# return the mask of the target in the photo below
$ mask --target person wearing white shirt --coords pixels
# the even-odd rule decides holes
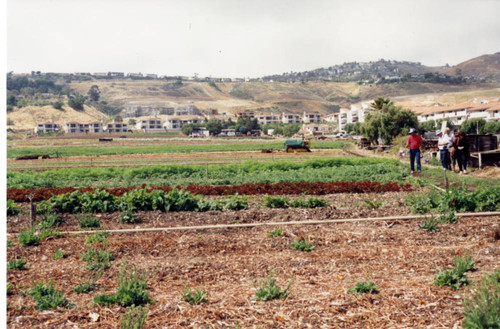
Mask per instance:
[[[437,129],[436,134],[439,139],[438,140],[438,148],[440,152],[440,159],[444,170],[448,169],[450,156],[449,155],[449,150],[452,146],[453,145],[453,141],[452,140],[448,134],[443,134],[442,130],[438,130]]]

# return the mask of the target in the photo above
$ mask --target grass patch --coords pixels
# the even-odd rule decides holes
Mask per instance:
[[[16,259],[14,260],[9,260],[7,263],[7,270],[24,270],[29,266],[25,266],[28,264],[22,259]]]
[[[145,307],[138,306],[138,307],[133,306],[129,308],[125,314],[121,318],[121,329],[142,329],[146,322],[147,316],[149,309]]]

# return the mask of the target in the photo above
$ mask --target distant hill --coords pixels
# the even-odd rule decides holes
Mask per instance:
[[[500,52],[494,54],[488,55],[483,55],[469,60],[452,67],[443,72],[450,75],[461,75],[465,77],[492,78],[500,81]]]

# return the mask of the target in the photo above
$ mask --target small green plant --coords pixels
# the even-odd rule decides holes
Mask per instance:
[[[420,225],[420,229],[424,229],[430,232],[435,232],[439,231],[439,227],[438,224],[440,223],[439,221],[434,219],[435,218],[430,218]]]
[[[88,248],[86,253],[82,254],[82,260],[87,261],[86,269],[90,271],[95,271],[107,269],[111,266],[109,262],[115,259],[111,252],[106,250],[106,248],[101,249],[93,248]]]
[[[48,229],[53,227],[58,226],[64,223],[64,220],[59,217],[57,213],[51,212],[53,213],[49,213],[42,217],[42,219],[38,225],[38,229]]]
[[[109,236],[109,232],[105,231],[98,231],[100,232],[95,232],[95,233],[87,237],[85,244],[91,244],[99,242],[102,242],[100,243],[107,241],[107,237]]]
[[[375,294],[379,293],[379,289],[371,279],[372,278],[368,278],[367,281],[361,282],[363,281],[357,282],[355,286],[348,289],[346,293],[352,294],[356,293],[357,294],[361,294],[370,293]]]
[[[121,318],[121,329],[141,329],[144,327],[149,309],[145,307],[137,306],[139,307],[131,306],[128,310]]]
[[[33,231],[28,229],[23,231],[19,233],[18,237],[18,241],[20,245],[24,247],[27,246],[35,246],[39,244],[40,239]]]
[[[462,285],[468,285],[470,282],[466,276],[465,272],[470,271],[474,269],[474,262],[470,256],[466,256],[462,257],[459,256],[454,259],[454,268],[447,270],[441,271],[435,279],[434,284],[438,286],[449,286],[453,288],[458,290]]]
[[[271,230],[268,234],[268,237],[273,238],[278,237],[283,235],[283,231],[280,229],[276,229],[272,231]]]
[[[268,208],[280,208],[284,209],[285,208],[289,208],[289,198],[287,197],[273,196],[266,196],[264,200],[264,205]]]
[[[231,197],[221,201],[223,204],[224,209],[231,210],[236,210],[247,209],[248,207],[248,202],[245,196],[241,196],[236,193],[235,195],[231,196]]]
[[[81,228],[97,228],[101,227],[101,223],[100,223],[99,219],[85,216],[87,217],[83,217],[78,220],[78,226]]]
[[[15,202],[14,200],[7,200],[7,216],[14,216],[18,215],[21,211],[19,207]]]
[[[485,328],[500,328],[500,270],[497,270],[496,272],[490,275],[486,275],[481,279],[480,284],[473,292],[472,296],[463,299],[464,315],[463,327],[472,329]]]
[[[276,283],[276,279],[271,271],[266,279],[261,280],[259,284],[259,288],[256,293],[256,299],[259,300],[266,301],[276,299],[285,299],[289,296],[291,287],[293,283],[293,278],[285,289],[280,288]]]
[[[131,224],[139,222],[137,217],[133,211],[129,209],[125,210],[127,211],[122,212],[121,217],[121,223],[131,223]]]
[[[55,238],[62,237],[63,235],[57,228],[55,229],[45,229],[41,231],[40,231],[38,236],[40,239],[41,240],[51,237],[57,237]]]
[[[13,287],[12,283],[7,283],[6,288],[6,293],[7,295],[11,295],[12,293],[12,287]]]
[[[84,293],[88,293],[92,292],[97,289],[97,286],[93,283],[89,282],[85,282],[87,283],[80,284],[74,287],[73,290],[75,293],[79,294]]]
[[[439,217],[439,222],[442,223],[455,223],[458,221],[459,217],[454,214],[456,213],[452,212],[447,212],[449,213],[443,214]]]
[[[377,209],[381,207],[385,202],[383,201],[379,201],[375,200],[365,199],[364,202],[364,206],[368,209]]]
[[[198,305],[204,303],[206,300],[206,291],[202,288],[198,288],[193,292],[191,288],[186,284],[184,286],[184,290],[181,294],[181,298],[185,301],[192,305]]]
[[[140,274],[134,266],[124,262],[120,270],[118,281],[119,286],[115,294],[109,295],[104,294],[94,297],[94,303],[101,305],[107,305],[118,304],[125,307],[133,305],[137,306],[153,302],[149,295],[145,290],[147,287],[147,274],[143,272]]]
[[[26,262],[22,259],[16,259],[14,260],[9,260],[7,264],[7,270],[23,270],[27,268],[27,262]]]
[[[12,240],[7,240],[7,247],[13,247],[15,244]]]
[[[40,310],[44,310],[55,309],[59,307],[67,307],[71,304],[62,293],[54,288],[52,280],[48,284],[48,285],[43,282],[37,282],[33,281],[34,287],[26,291],[26,294],[33,297],[37,303],[34,309]]]
[[[293,200],[293,201],[289,203],[290,207],[299,208],[311,208],[324,207],[327,205],[327,201],[318,198],[312,197],[309,198],[305,200],[301,199],[299,199]]]
[[[52,256],[53,259],[60,259],[65,258],[65,252],[63,250],[59,249],[57,249]]]
[[[223,210],[224,205],[219,201],[213,201],[204,199],[200,199],[198,202],[198,211],[202,212],[207,211],[216,210],[218,211]]]
[[[297,240],[292,242],[292,246],[291,244],[292,249],[300,251],[309,252],[315,249],[315,246],[312,245],[307,241],[303,239],[301,240]]]

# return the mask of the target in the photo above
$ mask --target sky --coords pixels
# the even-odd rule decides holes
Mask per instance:
[[[385,59],[415,61],[429,66],[454,65],[475,57],[500,52],[500,0],[419,0],[415,1],[311,0],[244,0],[7,0],[7,70],[25,74],[32,71],[53,72],[134,72],[192,76],[196,73],[201,77],[257,77],[293,71],[298,72],[355,61],[361,62]]]

